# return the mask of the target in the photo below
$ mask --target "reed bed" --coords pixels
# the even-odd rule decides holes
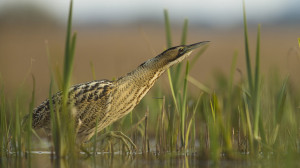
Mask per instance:
[[[230,76],[220,75],[216,78],[216,87],[212,88],[201,83],[188,73],[209,46],[204,47],[188,60],[173,67],[167,71],[170,91],[163,91],[159,85],[155,85],[149,96],[145,97],[138,107],[144,111],[136,110],[104,130],[100,134],[113,130],[120,130],[131,137],[138,147],[137,153],[141,153],[146,156],[153,154],[159,155],[180,154],[197,156],[201,159],[208,159],[218,162],[223,159],[229,159],[238,160],[242,159],[295,158],[299,157],[299,126],[298,121],[300,121],[299,104],[300,95],[298,87],[289,81],[288,75],[282,77],[278,75],[268,76],[261,74],[260,67],[264,63],[260,61],[260,24],[257,28],[257,37],[254,65],[251,65],[251,58],[248,36],[246,13],[245,7],[243,5],[245,50],[245,54],[241,55],[233,51],[232,66],[228,68]],[[85,146],[80,146],[75,142],[76,130],[72,116],[72,108],[67,106],[67,91],[71,84],[72,69],[76,45],[76,33],[72,34],[72,2],[71,0],[67,27],[64,62],[62,75],[50,75],[51,81],[49,89],[49,98],[57,90],[63,90],[61,113],[56,113],[50,100],[52,133],[51,146],[50,150],[56,158],[65,158],[73,160],[79,157],[80,151],[84,151],[87,157],[92,157],[102,152],[112,153],[117,152],[128,154],[124,147],[117,141],[110,141],[106,143],[97,141],[97,135]],[[22,117],[27,114],[32,115],[33,109],[36,105],[35,98],[35,80],[33,76],[33,86],[31,94],[25,95],[21,90],[14,100],[7,100],[3,91],[4,87],[0,75],[0,158],[14,157],[19,158],[25,157],[29,159],[34,142],[42,140],[31,127],[31,119],[22,124]],[[166,48],[173,46],[170,21],[168,11],[164,10],[166,41]],[[182,45],[186,44],[188,29],[188,19],[184,20],[181,42]],[[236,63],[238,59],[246,59],[246,70],[237,71]],[[188,87],[194,84],[198,89],[192,93]],[[26,102],[30,102],[29,109],[22,108]],[[239,72],[242,77],[236,82],[235,77]],[[60,69],[51,69],[51,72],[60,72]],[[95,74],[93,64],[91,63],[92,74]]]

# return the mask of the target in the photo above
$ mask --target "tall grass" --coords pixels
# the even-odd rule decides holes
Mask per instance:
[[[191,126],[192,122],[187,123],[187,116],[189,115],[193,116],[191,122],[194,117],[194,115],[188,113],[187,99],[188,97],[188,81],[190,68],[190,64],[187,59],[184,76],[182,77],[181,73],[182,69],[182,62],[167,70],[170,87],[172,95],[173,103],[176,108],[173,108],[174,112],[171,113],[172,117],[170,121],[171,121],[171,126],[169,131],[174,133],[169,133],[171,136],[171,150],[174,150],[174,147],[177,142],[177,138],[178,133],[180,136],[180,149],[186,149],[188,143],[187,141],[190,133],[189,129]],[[172,43],[171,34],[171,30],[169,20],[168,11],[164,9],[166,37],[167,47],[170,48]],[[188,19],[185,19],[184,21],[181,40],[181,45],[185,45],[187,40],[188,24]],[[196,57],[191,61],[193,65],[206,48],[203,49],[196,53]],[[175,121],[178,121],[179,118],[180,123],[177,128]],[[184,78],[183,83],[181,82],[180,78]]]
[[[35,80],[34,76],[32,76],[33,86],[31,97],[31,100],[29,106],[29,114],[28,123],[27,127],[26,132],[27,133],[25,139],[26,137],[26,145],[27,157],[29,161],[28,162],[28,167],[31,167],[31,155],[32,139],[32,115],[34,107],[35,101]],[[23,123],[22,124],[23,126]]]
[[[201,56],[209,46],[204,46],[188,60],[173,67],[167,71],[171,95],[156,84],[149,96],[145,97],[137,109],[132,113],[110,126],[106,130],[118,129],[128,133],[141,150],[145,157],[149,157],[149,152],[168,155],[168,152],[190,154],[199,154],[201,158],[207,158],[218,162],[224,158],[237,159],[246,157],[254,159],[275,157],[280,158],[284,157],[296,159],[299,154],[299,126],[298,122],[300,118],[299,111],[299,88],[292,85],[288,76],[282,77],[276,73],[275,77],[263,75],[260,68],[261,62],[260,46],[261,25],[257,27],[255,58],[254,65],[251,65],[250,47],[245,5],[243,5],[245,57],[237,51],[233,52],[231,67],[228,68],[229,76],[218,74],[215,79],[216,86],[212,88],[201,83],[189,73]],[[68,88],[70,88],[76,40],[76,33],[72,34],[72,0],[69,11],[66,39],[63,72],[62,77],[54,80],[51,73],[51,80],[49,90],[49,100],[52,96],[55,81],[62,90],[62,109],[54,109],[53,101],[50,101],[52,141],[56,157],[60,158],[77,159],[79,153],[75,144],[76,132],[73,114],[73,108],[68,105]],[[22,134],[22,121],[24,101],[22,96],[17,96],[16,101],[12,103],[7,102],[4,92],[4,87],[0,77],[0,157],[7,157],[12,153],[19,157],[23,156],[25,146],[29,159],[33,144],[31,120],[25,130],[27,134]],[[172,47],[172,39],[170,19],[167,10],[164,10],[166,41],[167,48]],[[185,46],[187,42],[188,26],[188,20],[185,18],[182,30],[181,44]],[[35,81],[33,77],[33,87],[29,101],[29,116],[32,115],[35,99]],[[237,59],[245,59],[247,68],[237,71]],[[99,150],[96,135],[90,147],[95,156]],[[190,83],[194,85],[200,90],[191,92],[189,88]],[[110,143],[108,150],[113,154],[115,143]],[[92,75],[94,80],[95,76],[93,64],[91,62]],[[243,78],[243,71],[248,77]],[[55,69],[56,73],[60,74],[59,70]],[[237,75],[242,76],[238,81]]]
[[[246,60],[248,79],[248,84],[250,96],[248,100],[245,102],[247,103],[249,108],[251,108],[250,111],[255,114],[254,115],[253,137],[256,140],[260,139],[259,138],[259,132],[260,132],[263,137],[264,133],[263,135],[263,129],[259,131],[259,126],[260,116],[260,103],[261,95],[259,95],[260,79],[260,25],[258,26],[257,37],[256,57],[255,66],[255,71],[254,78],[252,75],[252,70],[250,56],[249,46],[248,42],[248,38],[247,21],[246,16],[245,3],[243,3],[244,26],[245,50]],[[255,80],[253,85],[253,83],[253,77]],[[251,150],[252,149],[254,148],[251,146]],[[250,145],[252,145],[252,144],[251,142]]]
[[[9,116],[7,116],[7,112],[6,111],[7,109],[6,102],[7,104],[6,99],[4,93],[4,87],[3,85],[1,75],[0,78],[0,115],[0,152],[0,157],[4,157],[8,155],[9,151],[9,144],[10,140],[9,131],[10,127]]]
[[[52,102],[50,101],[51,116],[52,124],[52,131],[53,137],[53,141],[55,148],[55,154],[59,157],[71,156],[71,158],[76,157],[75,146],[75,139],[76,137],[74,115],[75,111],[68,103],[68,91],[71,85],[71,78],[75,51],[76,37],[76,33],[72,34],[72,17],[73,1],[71,0],[70,3],[66,36],[65,50],[63,72],[63,80],[61,88],[62,88],[62,98],[61,103],[62,101],[61,109],[54,109]],[[49,100],[51,100],[52,90],[52,79],[51,81],[49,95]]]
[[[234,77],[238,55],[237,50],[234,54],[229,78],[220,75],[217,79],[218,88],[213,92],[208,88],[189,75],[189,70],[198,58],[192,58],[191,62],[187,61],[184,75],[181,77],[181,68],[182,64],[173,68],[168,71],[168,77],[173,101],[171,109],[170,119],[164,122],[169,123],[171,129],[170,144],[172,144],[169,150],[174,150],[174,146],[180,144],[180,148],[187,147],[191,125],[191,121],[196,120],[195,128],[202,131],[198,132],[197,136],[204,139],[198,139],[202,146],[207,144],[199,149],[206,151],[207,156],[217,161],[221,158],[221,153],[225,152],[227,157],[236,157],[235,152],[242,151],[250,154],[256,156],[261,152],[268,152],[276,150],[278,146],[273,145],[281,142],[281,150],[283,149],[296,150],[286,143],[281,139],[289,139],[283,135],[279,137],[279,133],[284,134],[284,129],[295,130],[297,126],[292,116],[295,116],[295,106],[286,102],[297,97],[289,97],[289,81],[287,76],[282,82],[281,86],[273,83],[267,83],[267,80],[262,78],[260,70],[260,32],[261,26],[258,24],[254,66],[252,68],[247,23],[245,6],[243,3],[244,32],[245,46],[246,71],[247,77],[245,81],[244,77],[238,84],[234,84]],[[195,115],[190,113],[191,106],[185,103],[192,99],[188,95],[187,80],[200,88],[205,94],[201,96],[198,108]],[[172,42],[170,25],[167,11],[165,9],[165,24],[167,47],[171,47]],[[185,21],[183,28],[182,39],[184,45],[187,32],[187,21]],[[291,141],[297,144],[295,136],[289,135]],[[202,54],[206,47],[194,55],[199,57],[198,53]],[[184,79],[183,85],[176,79]],[[206,126],[200,129],[199,126]],[[274,116],[270,120],[269,116]],[[286,124],[290,122],[294,124]]]

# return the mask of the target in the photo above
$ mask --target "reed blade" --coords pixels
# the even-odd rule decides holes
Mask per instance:
[[[167,9],[165,9],[164,12],[165,30],[166,34],[167,49],[168,48],[172,47],[172,44],[171,31],[169,17]]]
[[[243,12],[244,28],[244,36],[245,48],[246,64],[247,68],[248,82],[250,91],[252,94],[253,89],[252,74],[251,65],[250,54],[249,47],[248,36],[247,21],[246,16],[245,1],[243,1]]]

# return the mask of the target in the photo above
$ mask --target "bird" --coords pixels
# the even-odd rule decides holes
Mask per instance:
[[[96,80],[71,86],[68,91],[68,105],[76,109],[74,117],[77,130],[76,138],[76,142],[81,143],[88,142],[95,134],[95,129],[97,133],[132,111],[139,103],[151,88],[157,80],[167,69],[176,64],[181,62],[191,54],[193,50],[208,43],[210,41],[203,41],[188,45],[181,45],[169,48],[155,57],[148,60],[140,65],[135,69],[125,75],[120,77],[113,81],[105,80]],[[54,110],[60,109],[62,102],[62,91],[59,91],[50,98],[41,103],[40,105],[33,109],[32,118],[32,128],[37,129],[42,128],[46,130],[51,130],[50,100],[53,104]],[[125,136],[125,139],[128,140],[130,144],[134,145],[130,139]],[[119,132],[118,136],[124,136],[124,133]]]

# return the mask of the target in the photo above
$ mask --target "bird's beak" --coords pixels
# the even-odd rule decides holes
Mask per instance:
[[[203,41],[201,42],[195,43],[190,45],[186,45],[185,52],[188,52],[193,50],[210,42],[211,41]]]

